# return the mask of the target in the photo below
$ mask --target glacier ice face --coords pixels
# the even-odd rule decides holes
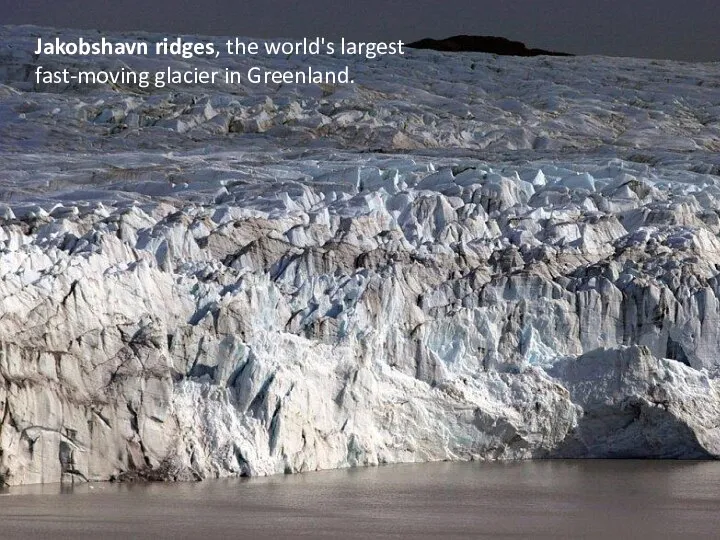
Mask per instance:
[[[178,87],[143,94],[132,88],[37,88],[28,82],[29,44],[41,28],[0,26],[0,477],[9,484],[138,476],[182,479],[291,472],[405,461],[555,457],[708,457],[720,454],[718,427],[720,208],[720,78],[716,66],[605,58],[507,58],[414,51],[406,57],[355,66],[366,74],[356,87]],[[58,66],[90,61],[59,58]]]

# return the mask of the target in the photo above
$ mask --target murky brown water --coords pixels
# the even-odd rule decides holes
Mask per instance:
[[[547,461],[503,464],[478,463],[405,465],[242,480],[223,480],[183,484],[90,484],[62,490],[58,485],[15,488],[0,494],[0,538],[86,537],[101,538],[290,538],[294,537],[361,538],[456,538],[460,537],[607,538],[720,538],[720,462],[599,461]]]

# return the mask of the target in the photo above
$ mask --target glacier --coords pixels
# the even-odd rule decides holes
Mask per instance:
[[[716,458],[720,446],[720,65],[603,57],[501,57],[416,50],[371,61],[338,57],[220,58],[231,69],[298,70],[312,62],[319,70],[339,69],[349,62],[357,85],[170,85],[159,90],[120,84],[88,86],[34,83],[32,45],[40,38],[98,39],[94,33],[22,26],[0,26],[0,482],[9,484],[144,478],[186,480],[241,475],[264,475],[401,462],[551,458]],[[45,57],[46,69],[212,69],[214,60],[197,59]],[[117,33],[114,40],[159,39],[158,35]]]

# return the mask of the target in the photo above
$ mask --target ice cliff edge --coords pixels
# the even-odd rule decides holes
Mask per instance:
[[[718,74],[705,66],[594,58],[496,59],[486,55],[445,60],[454,76],[442,81],[432,74],[440,55],[418,51],[408,58],[369,64],[367,81],[353,87],[260,88],[182,87],[146,92],[124,87],[38,88],[27,82],[24,47],[36,30],[3,27],[0,94],[0,478],[7,484],[141,477],[183,479],[280,473],[408,461],[579,457],[715,458],[720,452],[718,376],[720,364],[720,191]],[[548,80],[529,81],[527,73],[542,73]],[[393,152],[367,152],[370,143]]]

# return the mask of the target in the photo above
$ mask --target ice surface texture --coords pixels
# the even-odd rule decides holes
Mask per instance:
[[[356,86],[251,86],[177,87],[148,91],[127,87],[37,87],[32,83],[35,39],[55,31],[30,27],[0,27],[0,477],[8,484],[121,477],[184,478],[267,474],[406,461],[570,457],[713,457],[720,454],[718,378],[720,342],[720,69],[718,65],[603,58],[498,58],[488,55],[409,51],[407,56],[353,64]],[[162,69],[165,59],[92,59],[96,66]],[[275,68],[302,67],[307,58],[252,61]],[[42,58],[45,67],[90,66],[89,60]],[[313,59],[319,68],[344,65],[347,59]],[[239,70],[251,61],[225,58],[222,64]],[[208,61],[182,62],[179,67],[213,67]]]

